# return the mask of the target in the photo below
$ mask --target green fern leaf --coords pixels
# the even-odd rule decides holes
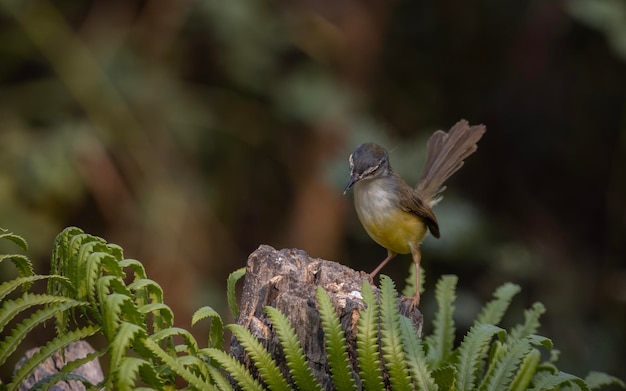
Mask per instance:
[[[612,385],[616,385],[622,388],[626,388],[626,384],[620,379],[602,372],[598,372],[592,371],[585,377],[585,382],[591,390],[598,389],[604,386]]]
[[[433,378],[439,390],[446,391],[456,391],[456,368],[452,365],[444,365],[436,369],[431,372]]]
[[[540,326],[539,318],[545,311],[545,306],[541,303],[538,302],[533,304],[531,308],[524,311],[524,316],[525,320],[523,324],[518,325],[512,329],[509,335],[509,341],[519,340],[527,337],[532,334],[536,333]]]
[[[257,339],[246,329],[242,326],[234,324],[227,326],[238,340],[250,356],[264,381],[271,391],[280,390],[289,391],[290,387],[281,372],[278,366],[269,353]]]
[[[234,271],[228,276],[227,283],[227,300],[228,306],[232,315],[234,319],[237,319],[239,315],[239,310],[236,299],[236,284],[238,280],[245,276],[246,269],[244,267]]]
[[[483,324],[487,324],[498,325],[501,321],[511,302],[514,296],[520,292],[521,290],[520,286],[512,283],[505,283],[496,290],[493,295],[494,299],[485,305],[475,321],[474,325]]]
[[[10,232],[6,229],[0,227],[0,239],[3,239],[8,240],[12,242],[18,246],[24,251],[27,252],[28,250],[28,245],[25,239],[18,235],[14,234]]]
[[[164,384],[158,377],[151,363],[142,358],[132,357],[127,356],[122,359],[117,367],[115,388],[122,391],[129,390],[136,390],[136,380],[138,376],[146,383],[158,389],[163,389]]]
[[[313,376],[311,369],[304,354],[296,333],[286,317],[279,311],[272,307],[267,306],[263,308],[270,318],[278,336],[281,344],[292,379],[300,391],[321,391],[321,388]]]
[[[146,338],[141,340],[144,346],[160,359],[163,363],[171,368],[171,370],[187,382],[193,387],[200,390],[216,390],[214,386],[209,383],[206,380],[202,379],[193,373],[180,363],[178,357],[170,355],[157,344],[159,343],[150,338]]]
[[[102,324],[103,332],[107,340],[113,340],[121,322],[125,319],[126,314],[123,313],[123,308],[135,308],[131,299],[127,296],[115,293],[107,295],[102,298],[101,310],[102,314]]]
[[[411,320],[403,316],[400,319],[404,351],[408,360],[408,365],[415,384],[418,390],[435,391],[439,389],[430,373],[423,348],[422,344]]]
[[[11,255],[0,255],[0,264],[5,261],[11,261],[17,270],[20,277],[25,277],[34,275],[34,269],[33,271],[32,263],[29,258],[24,255],[13,254]]]
[[[481,361],[487,353],[489,343],[495,334],[500,334],[501,338],[505,335],[505,330],[490,324],[478,324],[471,329],[465,337],[458,349],[459,353],[456,361],[457,378],[456,384],[459,391],[475,389]]]
[[[438,306],[438,310],[434,317],[432,334],[426,338],[426,344],[428,347],[427,360],[431,368],[436,368],[443,364],[451,355],[454,341],[455,329],[453,315],[455,307],[454,302],[456,298],[455,291],[458,277],[451,275],[446,275],[441,277],[436,286],[435,296]]]
[[[0,344],[0,367],[4,364],[7,358],[16,350],[20,343],[34,328],[55,316],[56,313],[65,311],[70,308],[87,304],[71,300],[51,304],[45,308],[39,310],[32,314],[29,318],[24,320],[11,329],[11,335],[5,338]]]
[[[76,302],[73,300],[68,298],[43,294],[38,294],[24,293],[22,296],[14,300],[9,300],[5,301],[0,309],[0,333],[6,325],[20,313],[34,306],[66,302]]]
[[[178,336],[182,337],[186,344],[189,348],[190,353],[194,354],[198,351],[198,347],[197,342],[193,336],[190,332],[184,329],[176,327],[166,329],[162,330],[151,335],[151,339],[156,342],[166,340],[174,336]]]
[[[205,350],[211,358],[218,362],[237,382],[240,388],[247,391],[263,391],[263,387],[242,364],[233,357],[221,350],[213,348],[205,349]]]
[[[72,343],[88,337],[100,331],[100,328],[96,326],[88,326],[81,329],[70,331],[57,337],[50,341],[22,365],[16,372],[12,379],[12,383],[7,386],[8,390],[16,390],[19,386],[37,366],[49,358],[56,352],[65,348]]]
[[[536,372],[541,358],[541,354],[538,350],[533,348],[526,356],[523,360],[515,378],[512,383],[510,389],[512,391],[523,391],[527,390],[533,378],[533,376]]]
[[[220,391],[234,391],[234,390],[230,383],[216,368],[212,367],[208,367],[208,370],[212,380]]]
[[[124,259],[119,262],[119,266],[124,269],[125,268],[130,268],[133,272],[133,282],[138,280],[147,278],[147,274],[143,265],[140,261],[133,259]]]
[[[91,361],[99,358],[105,355],[106,350],[101,350],[103,351],[93,352],[88,354],[84,357],[67,363],[55,374],[44,378],[38,381],[29,391],[36,391],[40,390],[45,391],[49,389],[62,380],[77,380],[82,382],[85,386],[97,389],[99,388],[97,387],[86,379],[81,377],[72,379],[73,375],[69,373]]]
[[[199,321],[206,318],[211,318],[211,323],[208,344],[209,347],[220,347],[223,343],[223,323],[221,318],[217,312],[209,306],[205,306],[200,308],[193,314],[191,324],[194,325]]]
[[[367,307],[360,312],[360,316],[357,327],[357,354],[359,365],[361,381],[364,389],[367,390],[378,391],[384,389],[378,343],[378,326],[377,321],[379,313],[379,308],[376,297],[369,282],[365,278],[362,282],[362,291],[363,301]]]
[[[148,299],[150,303],[163,303],[163,291],[159,284],[152,280],[147,278],[142,278],[134,281],[128,285],[128,289],[134,292],[145,291],[145,295]]]
[[[567,373],[561,372],[554,374],[547,374],[544,372],[540,372],[533,378],[533,387],[528,390],[534,391],[543,391],[541,390],[549,391],[557,389],[563,386],[569,385],[573,383],[585,391],[589,391],[589,388],[582,379],[573,375]]]
[[[400,319],[400,315],[398,311],[397,304],[398,295],[393,282],[387,275],[381,275],[380,280],[381,297],[380,301],[381,335],[381,347],[386,367],[389,373],[390,382],[393,390],[411,390],[410,376],[408,372],[406,358],[402,346],[402,341]]]
[[[42,280],[56,280],[65,284],[69,283],[68,279],[64,277],[56,275],[30,275],[32,276],[20,277],[16,278],[12,280],[7,281],[0,285],[0,303],[4,300],[6,296],[21,286],[23,291],[28,290],[32,283]]]
[[[157,302],[145,305],[139,307],[139,312],[145,315],[149,313],[153,313],[151,325],[153,331],[156,332],[172,327],[174,320],[174,315],[170,307],[162,303]]]
[[[528,355],[532,348],[529,342],[525,340],[518,340],[513,343],[506,346],[504,353],[500,355],[498,359],[492,362],[480,387],[480,391],[497,391],[509,388],[516,370],[520,367],[522,360]]]
[[[356,386],[349,363],[345,335],[330,299],[327,293],[322,287],[317,286],[317,296],[320,315],[324,332],[325,344],[328,362],[335,387],[339,390],[356,390]]]
[[[110,372],[116,375],[117,371],[119,371],[124,360],[127,349],[137,345],[135,342],[146,337],[146,330],[139,326],[128,322],[121,322],[120,326],[117,331],[113,339],[109,341],[110,360],[109,361]],[[124,382],[124,379],[118,378],[118,382]]]

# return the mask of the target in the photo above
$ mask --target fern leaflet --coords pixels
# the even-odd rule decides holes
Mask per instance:
[[[263,391],[262,385],[256,380],[253,377],[247,369],[237,360],[223,351],[214,348],[210,348],[205,350],[209,356],[218,362],[237,382],[242,389],[248,391]]]
[[[233,324],[228,327],[239,341],[254,362],[256,367],[270,390],[275,391],[281,390],[286,391],[291,389],[282,374],[278,366],[269,353],[257,339],[246,329],[242,326]]]
[[[472,328],[466,336],[458,349],[459,352],[456,364],[457,376],[457,389],[461,391],[466,390],[474,390],[476,387],[476,382],[481,361],[486,354],[491,340],[495,334],[499,334],[502,338],[504,335],[504,330],[496,326],[489,324],[479,324]]]
[[[381,321],[381,339],[383,356],[393,390],[411,390],[410,377],[407,368],[405,355],[402,346],[402,340],[400,326],[400,316],[397,306],[397,300],[398,296],[393,282],[387,275],[381,275],[380,279],[381,291],[381,301],[380,305]]]
[[[233,272],[228,276],[227,283],[227,300],[228,306],[234,319],[237,319],[239,315],[239,310],[236,299],[236,284],[238,280],[245,276],[245,266]]]
[[[378,344],[378,321],[379,308],[376,297],[371,286],[367,280],[363,280],[362,285],[362,291],[363,301],[368,308],[361,310],[357,328],[357,353],[359,365],[361,381],[365,390],[378,391],[384,389]]]
[[[430,374],[430,371],[426,362],[422,344],[419,338],[411,320],[403,316],[400,319],[403,344],[408,361],[408,365],[416,386],[418,390],[435,391],[439,390]]]
[[[290,371],[291,376],[298,389],[305,391],[320,391],[322,390],[313,376],[311,369],[304,354],[298,338],[295,331],[285,316],[279,311],[272,307],[267,306],[263,308],[270,318],[278,336],[285,355],[286,361]]]
[[[496,290],[493,295],[494,299],[485,305],[475,321],[474,325],[483,324],[487,324],[498,325],[502,319],[514,296],[520,292],[521,290],[520,286],[512,283],[505,283]]]
[[[436,368],[446,361],[451,354],[454,341],[455,328],[453,318],[454,308],[454,302],[456,298],[455,291],[458,277],[451,275],[445,275],[438,281],[436,286],[435,295],[438,306],[438,310],[435,315],[433,322],[433,333],[425,339],[428,347],[427,359],[429,364],[432,368]]]
[[[208,306],[200,308],[193,314],[191,324],[193,326],[199,321],[206,318],[211,318],[211,323],[208,344],[209,347],[221,347],[223,340],[223,325],[222,320],[218,313],[215,310]]]
[[[330,368],[332,379],[337,389],[342,390],[356,390],[356,385],[352,376],[348,358],[345,335],[342,329],[334,308],[327,293],[322,287],[318,286],[316,290],[320,315],[324,332],[326,350],[328,363]]]

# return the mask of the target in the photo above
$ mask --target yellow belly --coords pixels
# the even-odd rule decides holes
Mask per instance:
[[[396,253],[402,254],[411,253],[411,247],[416,248],[423,240],[427,232],[427,227],[417,215],[404,211],[396,206],[391,194],[379,188],[372,189],[365,186],[360,189],[355,189],[355,205],[358,217],[370,237],[383,247]]]

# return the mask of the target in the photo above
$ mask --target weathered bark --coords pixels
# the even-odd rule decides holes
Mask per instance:
[[[356,339],[359,311],[365,307],[360,296],[362,280],[369,278],[368,274],[356,271],[338,263],[309,257],[303,250],[285,249],[278,251],[269,246],[263,245],[249,256],[241,301],[240,314],[237,323],[245,327],[260,340],[280,366],[284,374],[288,374],[284,356],[277,336],[269,318],[263,310],[264,306],[271,306],[285,314],[296,331],[303,349],[315,377],[325,390],[333,390],[330,371],[327,364],[324,341],[324,336],[317,304],[316,287],[321,286],[327,291],[336,310],[346,335],[353,376],[360,386],[356,353]],[[400,313],[411,318],[421,336],[422,317],[418,309],[409,309],[409,302],[398,297]],[[231,353],[241,361],[251,372],[255,373],[252,361],[234,337],[231,343]]]
[[[82,358],[95,351],[90,344],[84,341],[78,341],[71,344],[65,348],[63,353],[59,351],[38,366],[26,380],[20,384],[19,390],[22,391],[30,390],[37,382],[44,378],[58,373],[69,362]],[[87,378],[93,385],[101,382],[104,378],[102,370],[98,358],[84,364],[70,373]],[[65,391],[70,390],[74,391],[87,390],[81,382],[73,380],[67,381],[60,381],[49,389],[55,391]],[[23,358],[20,359],[16,365],[15,372],[30,358],[41,349],[39,348],[33,348],[26,352]]]

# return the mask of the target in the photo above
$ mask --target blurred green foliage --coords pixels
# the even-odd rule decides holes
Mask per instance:
[[[501,282],[512,281],[524,286],[528,303],[539,300],[549,308],[544,331],[563,349],[562,369],[579,374],[590,367],[619,375],[626,358],[626,85],[624,3],[618,0],[553,2],[515,0],[510,2],[476,1],[319,2],[106,0],[76,1],[0,1],[0,225],[28,238],[38,271],[45,274],[53,238],[64,226],[75,225],[123,246],[128,256],[141,259],[165,291],[178,321],[186,323],[194,309],[207,304],[219,310],[226,275],[244,264],[247,254],[262,243],[306,249],[311,255],[336,260],[369,272],[386,253],[366,236],[353,211],[350,198],[340,195],[348,175],[347,156],[360,141],[381,141],[390,150],[393,167],[412,182],[418,177],[426,137],[436,129],[447,128],[461,118],[488,126],[478,152],[451,181],[437,212],[442,230],[442,240],[426,239],[423,261],[431,282],[444,273],[460,274],[459,317],[477,307]],[[401,256],[385,272],[402,282],[411,261]],[[432,284],[422,297],[425,312],[432,301]],[[0,270],[2,280],[14,277]]]

